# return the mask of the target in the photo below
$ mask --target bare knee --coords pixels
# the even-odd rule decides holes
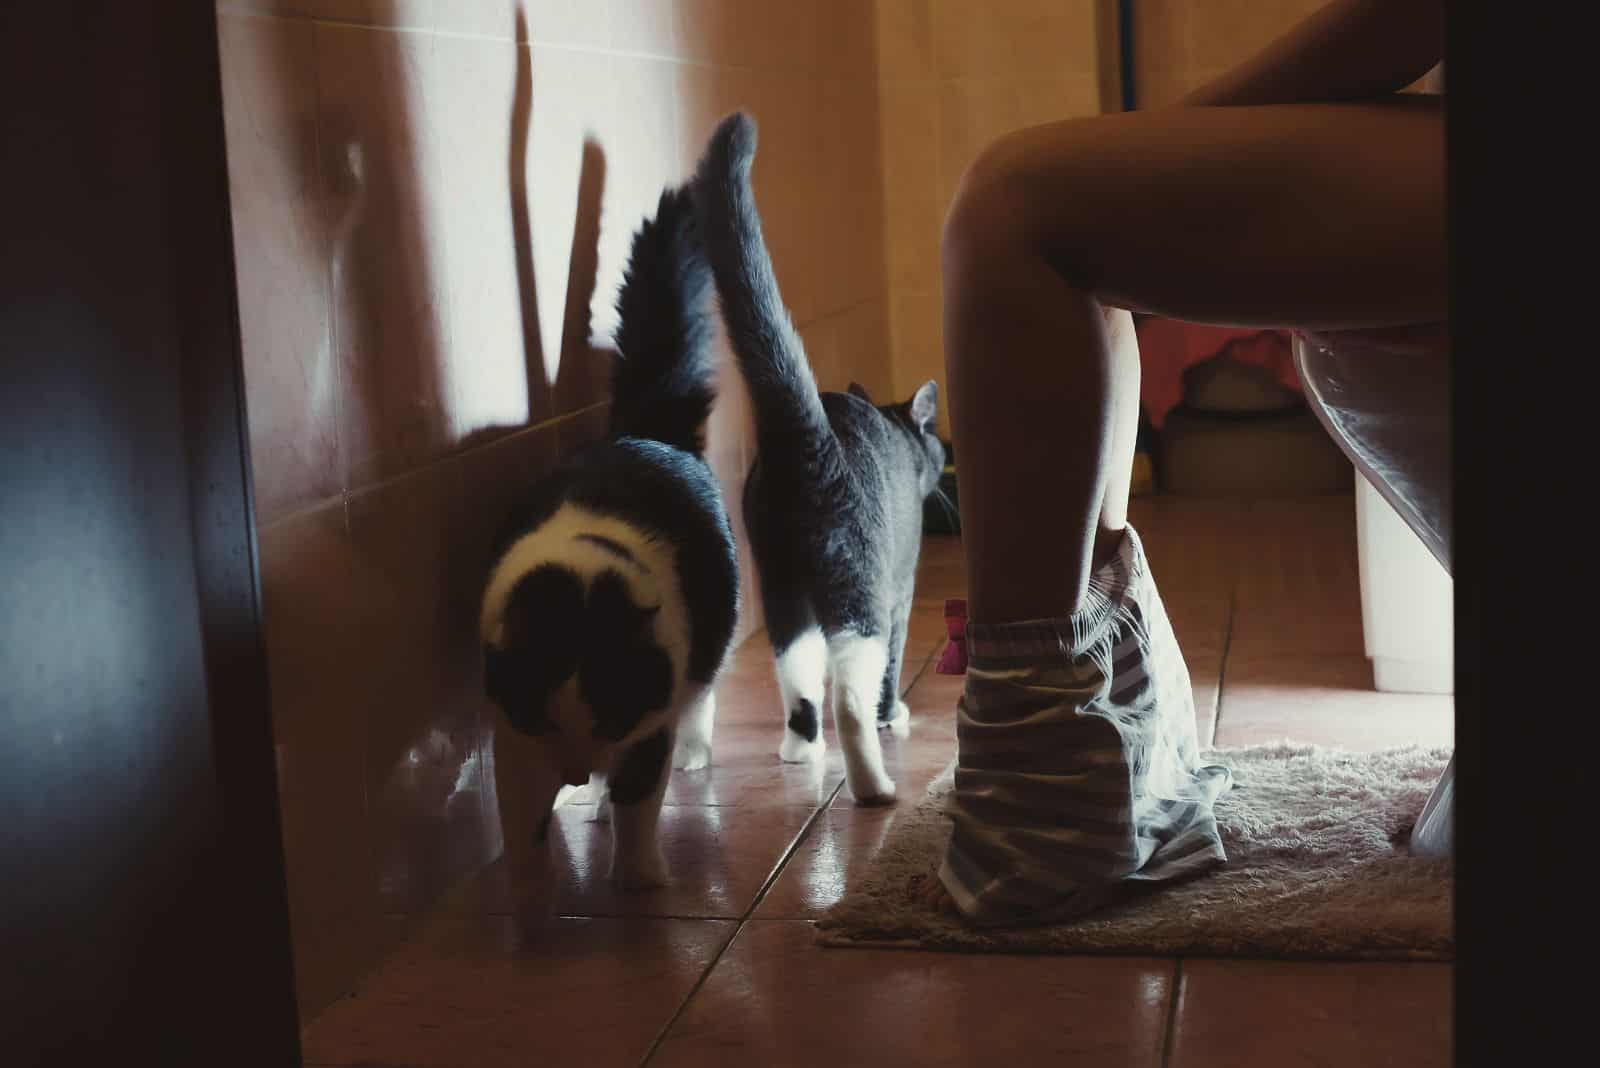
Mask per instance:
[[[1023,129],[1006,135],[989,144],[965,171],[946,218],[942,249],[947,260],[1021,249],[1037,255],[1049,251],[1053,257],[1069,252],[1070,236],[1084,231],[1078,224],[1091,222],[1102,209],[1096,187],[1103,169],[1097,162],[1107,157],[1108,144],[1098,119],[1078,119],[1054,124],[1044,129]]]
[[[955,390],[964,361],[984,361],[987,346],[963,344],[963,338],[993,338],[995,331],[1036,317],[1043,292],[1052,306],[1076,299],[1089,302],[1105,226],[1095,219],[1097,199],[1094,188],[1094,141],[1091,130],[1070,139],[1074,147],[1064,163],[1059,129],[1050,155],[1040,153],[1024,131],[1003,138],[988,146],[965,172],[945,220],[941,248],[946,316],[946,359]],[[1050,349],[1055,361],[1091,361],[1094,355],[1086,345]],[[1075,153],[1084,166],[1071,162]]]
[[[941,254],[945,270],[962,274],[997,262],[1004,263],[1027,255],[1029,220],[1027,211],[1017,194],[1021,178],[1001,139],[984,150],[963,174],[945,220],[942,235]]]

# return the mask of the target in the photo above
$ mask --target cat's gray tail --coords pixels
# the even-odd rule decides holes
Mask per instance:
[[[698,166],[692,186],[696,211],[732,346],[750,390],[759,436],[803,434],[833,438],[800,337],[783,303],[761,225],[749,177],[757,145],[756,123],[741,111],[725,118],[713,135]]]
[[[715,397],[712,314],[708,304],[712,281],[689,192],[684,188],[669,188],[662,193],[654,219],[647,219],[636,233],[617,304],[620,321],[615,337],[619,354],[613,372],[611,434],[658,440],[697,454],[704,454],[704,427]]]

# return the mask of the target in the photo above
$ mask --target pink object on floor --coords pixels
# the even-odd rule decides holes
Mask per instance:
[[[1152,425],[1159,427],[1168,413],[1183,401],[1183,373],[1190,367],[1225,352],[1229,359],[1263,368],[1284,386],[1299,392],[1302,388],[1295,367],[1291,341],[1287,331],[1211,326],[1154,317],[1141,320],[1137,326],[1141,363],[1141,400]]]
[[[945,608],[945,618],[949,640],[936,667],[936,674],[961,675],[965,673],[967,666],[967,654],[965,642],[966,603],[965,599],[948,599]]]

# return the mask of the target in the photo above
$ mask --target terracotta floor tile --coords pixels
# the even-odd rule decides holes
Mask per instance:
[[[1237,576],[1245,548],[1244,533],[1250,520],[1248,502],[1164,496],[1138,498],[1130,504],[1130,523],[1138,531],[1159,589],[1168,601],[1182,594],[1227,600]]]
[[[563,919],[526,925],[510,917],[450,914],[435,921],[390,960],[359,995],[336,1002],[305,1029],[304,1046],[307,1063],[329,1065],[404,1065],[408,1068],[494,1068],[541,1063],[580,1063],[593,1066],[636,1065],[735,927],[724,921]]]
[[[775,722],[768,728],[741,727],[723,731],[714,736],[712,765],[692,771],[674,770],[669,781],[665,803],[671,805],[727,806],[738,807],[781,805],[815,808],[826,804],[843,778],[843,760],[836,747],[830,749],[822,763],[792,764],[782,763],[777,754],[781,726]]]
[[[906,697],[911,707],[912,733],[904,741],[880,734],[887,769],[897,784],[898,798],[895,806],[866,808],[856,805],[846,790],[840,790],[824,815],[813,825],[756,913],[764,918],[809,917],[831,905],[843,891],[848,874],[870,860],[881,846],[896,816],[917,806],[933,781],[956,756],[954,702],[961,689],[961,677],[936,675],[929,666]]]
[[[661,814],[661,844],[672,879],[668,887],[648,892],[620,892],[606,879],[611,852],[610,825],[596,821],[594,804],[567,804],[557,810],[550,834],[548,859],[529,875],[514,881],[502,859],[490,865],[467,888],[451,898],[466,910],[532,916],[637,916],[711,918],[742,917],[814,812],[812,808],[798,805],[731,808],[720,806],[666,806]]]
[[[901,802],[892,807],[860,808],[843,798],[819,817],[754,914],[757,919],[814,919],[840,899],[850,880],[860,873],[881,849],[896,819],[916,802],[911,783],[900,782]]]
[[[1426,1068],[1451,1064],[1451,966],[1439,964],[1311,964],[1245,961],[1184,961],[1171,1060],[1171,1068],[1231,1068],[1359,1065],[1363,1068]]]
[[[651,1067],[723,1065],[917,1065],[926,1068],[988,1064],[1082,1064],[1105,1068],[1159,1064],[1172,971],[1170,962],[1137,959],[995,956],[819,949],[808,923],[755,921],[746,926],[666,1036]]]
[[[739,673],[726,676],[717,684],[717,728],[762,728],[782,725],[787,719],[770,662],[757,669],[741,666]],[[764,674],[756,675],[758,669]]]
[[[1158,583],[1158,589],[1181,649],[1187,654],[1203,651],[1220,651],[1227,646],[1232,618],[1232,608],[1228,597],[1209,594],[1202,595],[1181,591],[1168,592]]]
[[[1286,591],[1274,603],[1246,605],[1242,600],[1234,613],[1229,648],[1231,654],[1247,657],[1259,657],[1279,655],[1365,656],[1365,649],[1358,579],[1352,579],[1350,588],[1345,590],[1318,590],[1307,588],[1297,596]]]
[[[880,731],[880,737],[888,762],[900,768],[932,762],[942,766],[955,756],[957,702],[964,686],[964,676],[940,675],[929,663],[904,698],[910,710],[910,736],[905,739],[897,739]]]
[[[1330,657],[1294,655],[1242,657],[1230,655],[1224,680],[1216,736],[1217,746],[1242,746],[1268,743],[1282,739],[1362,751],[1415,744],[1449,746],[1454,738],[1454,698],[1447,696],[1396,694],[1374,691],[1370,663],[1359,656]]]
[[[1243,654],[1301,652],[1329,655],[1361,655],[1363,651],[1359,567],[1353,494],[1255,502],[1242,544],[1248,566],[1239,568],[1231,646]]]
[[[927,597],[918,590],[918,597],[913,606],[908,624],[908,636],[905,651],[905,664],[902,671],[902,690],[906,686],[922,663],[942,649],[947,639],[948,632],[944,616],[944,600]]]

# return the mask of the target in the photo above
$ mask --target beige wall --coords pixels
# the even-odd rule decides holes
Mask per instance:
[[[945,213],[962,173],[985,144],[1010,130],[1054,120],[1101,112],[1108,72],[1102,59],[1108,6],[1095,0],[876,0],[885,211],[895,393],[905,397],[925,379],[944,379],[940,315],[939,240]],[[941,426],[947,428],[947,405],[941,404]]]
[[[499,829],[475,637],[475,604],[491,534],[513,491],[605,425],[604,358],[588,335],[605,336],[630,233],[665,184],[685,176],[717,117],[742,105],[764,122],[756,182],[781,281],[825,388],[857,380],[882,393],[891,381],[871,0],[221,0],[221,44],[244,351],[291,902],[303,1009],[310,1013],[346,988],[449,884],[499,854]],[[751,446],[736,376],[711,428],[711,455],[735,502]]]
[[[1326,4],[1328,0],[1134,0],[1136,90],[1140,109],[1165,104],[1246,59],[1314,11]]]
[[[1324,5],[1330,0],[1134,0],[1136,89],[1140,109],[1166,104],[1249,58]],[[1442,92],[1442,68],[1437,68],[1410,88],[1414,91]]]

